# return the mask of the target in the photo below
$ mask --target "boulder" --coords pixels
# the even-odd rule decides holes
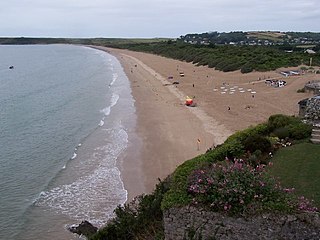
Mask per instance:
[[[98,229],[97,227],[93,226],[90,222],[86,221],[82,221],[79,225],[72,225],[68,227],[68,230],[73,233],[86,236],[87,238],[96,233]]]

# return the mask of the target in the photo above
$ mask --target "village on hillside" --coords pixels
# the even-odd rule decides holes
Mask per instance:
[[[216,32],[210,32],[198,34],[188,34],[184,36],[180,36],[180,39],[186,43],[193,44],[208,45],[212,44],[229,45],[240,45],[259,46],[282,45],[305,45],[305,48],[320,44],[320,34],[316,33],[287,33],[281,32],[269,31],[267,32],[231,32],[227,33],[223,32],[222,33]],[[316,53],[314,52],[308,52],[311,53]]]

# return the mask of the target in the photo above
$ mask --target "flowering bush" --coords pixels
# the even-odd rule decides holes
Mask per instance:
[[[304,201],[299,202],[294,200],[293,189],[283,189],[277,181],[264,173],[265,165],[259,165],[254,168],[240,159],[236,159],[232,162],[228,161],[221,163],[214,163],[211,167],[204,170],[195,170],[190,176],[188,180],[188,193],[192,195],[194,204],[202,204],[209,205],[215,211],[223,211],[232,214],[236,214],[259,210],[266,211],[266,210],[291,212],[297,209],[304,210],[308,210],[317,211]]]

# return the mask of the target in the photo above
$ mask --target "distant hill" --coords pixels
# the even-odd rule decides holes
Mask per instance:
[[[252,31],[248,32],[237,31],[233,32],[209,32],[197,34],[188,34],[184,36],[180,36],[180,39],[187,43],[196,44],[201,44],[205,45],[214,44],[247,45],[281,45],[285,44],[296,45],[316,45],[320,44],[320,33],[308,32],[290,32],[268,31]]]
[[[14,45],[37,44],[72,44],[95,45],[99,45],[122,44],[129,44],[150,43],[159,42],[171,40],[168,38],[127,38],[129,39],[121,38],[43,38],[21,37],[14,37],[12,38],[0,38],[0,44],[7,45]]]

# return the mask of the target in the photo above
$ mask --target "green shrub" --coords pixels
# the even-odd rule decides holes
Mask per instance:
[[[290,136],[289,129],[286,127],[282,127],[275,129],[272,133],[272,135],[278,137],[280,139],[285,139],[289,137]]]
[[[269,127],[267,124],[263,123],[262,124],[258,124],[257,126],[247,128],[247,129],[240,131],[237,132],[229,137],[226,141],[226,143],[236,140],[242,142],[246,140],[249,136],[262,135],[264,136],[269,134]]]
[[[245,152],[243,144],[238,140],[232,140],[234,141],[230,141],[224,144],[225,152],[225,157],[232,159],[233,158],[242,156],[244,153]],[[222,160],[224,159],[220,159],[220,161]]]
[[[263,153],[268,153],[271,151],[272,147],[271,143],[270,142],[266,137],[259,135],[252,135],[254,136],[250,136],[243,142],[246,151],[250,151],[252,153],[258,150],[262,152]]]
[[[248,65],[245,65],[241,67],[241,73],[249,73],[253,71],[253,67]]]
[[[262,156],[262,152],[261,150],[257,150],[255,151],[250,155],[249,156],[247,160],[250,165],[252,166],[256,166],[260,164],[261,163],[261,159],[263,155]]]
[[[201,155],[185,162],[181,165],[177,167],[177,168],[172,175],[171,178],[170,190],[165,194],[161,205],[162,210],[177,206],[181,206],[186,205],[191,202],[191,198],[186,194],[188,193],[184,190],[187,188],[187,179],[191,172],[199,167],[204,165],[208,162],[207,157],[204,156],[206,155]]]
[[[267,125],[268,123],[269,130],[270,132],[278,128],[281,128],[293,123],[297,123],[301,121],[297,118],[290,116],[288,116],[280,114],[276,114],[269,117],[268,121]]]
[[[271,144],[272,145],[277,144],[275,143],[279,142],[280,139],[278,137],[274,136],[270,136],[266,138],[270,139],[269,140]]]
[[[278,114],[279,115],[274,115],[269,117],[268,124],[269,130],[273,131],[271,135],[279,137],[280,139],[284,139],[288,137],[293,138],[291,139],[298,140],[303,139],[309,137],[311,134],[312,128],[309,124],[302,123],[300,119],[295,117]]]
[[[297,92],[298,93],[305,93],[306,92],[305,88],[300,88],[302,89],[298,89]]]
[[[311,135],[312,130],[312,126],[307,124],[305,124],[301,122],[302,123],[292,124],[288,126],[288,131],[292,139],[298,140],[310,137]]]

